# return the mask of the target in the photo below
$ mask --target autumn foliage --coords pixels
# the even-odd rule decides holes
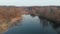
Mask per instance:
[[[34,6],[36,7],[32,7],[32,9],[30,13],[38,16],[41,16],[53,21],[60,22],[60,7],[58,6]]]
[[[22,15],[25,14],[31,14],[35,16],[41,16],[51,20],[54,21],[60,22],[60,6],[36,6],[26,7],[22,7],[10,6],[0,6],[0,33],[7,30],[8,29],[14,24],[16,24],[16,22],[22,20]]]

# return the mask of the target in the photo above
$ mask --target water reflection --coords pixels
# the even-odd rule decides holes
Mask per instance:
[[[54,30],[55,32],[56,30],[57,34],[60,34],[60,24],[52,22],[53,21],[48,21],[47,19],[41,18],[39,16],[40,22],[41,24],[42,22],[44,28],[46,26],[47,27],[48,25],[52,25],[51,26]]]
[[[4,34],[2,33],[9,31],[7,30],[13,27],[18,25],[19,22],[20,24],[22,20],[22,16],[13,18],[12,19],[8,21],[9,20],[4,19],[0,21],[0,34]]]
[[[40,24],[43,28],[49,27],[51,24],[51,27],[54,28],[52,29],[58,33],[56,34],[60,34],[60,24],[56,23],[52,21],[48,21],[47,19],[41,18],[39,16],[40,22]],[[30,15],[33,17],[35,15]],[[43,25],[41,25],[41,24],[42,24]]]
[[[60,34],[60,24],[54,23],[43,18],[37,17],[39,16],[29,15],[25,15],[21,18],[23,18],[22,25],[17,27],[17,29],[15,28],[13,28],[5,33],[6,34]],[[13,32],[12,33],[12,31],[13,31]]]

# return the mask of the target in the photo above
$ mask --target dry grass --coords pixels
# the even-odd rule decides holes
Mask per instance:
[[[20,8],[14,7],[8,8],[10,7],[3,7],[1,8],[0,6],[0,33],[2,33],[6,31],[14,24],[16,24],[16,22],[22,20],[22,14]]]

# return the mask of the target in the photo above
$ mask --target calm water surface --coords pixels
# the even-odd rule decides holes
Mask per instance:
[[[57,24],[57,27],[55,23],[54,25],[53,23],[48,21],[44,19],[38,18],[38,16],[32,17],[34,16],[28,15],[23,15],[23,19],[21,24],[17,26],[10,29],[6,32],[3,34],[59,34],[59,26]]]

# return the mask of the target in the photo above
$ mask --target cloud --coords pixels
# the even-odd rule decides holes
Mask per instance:
[[[51,5],[60,5],[59,2],[60,4],[60,0],[0,0],[0,5],[11,5],[22,6],[36,6],[34,5],[39,6]]]

